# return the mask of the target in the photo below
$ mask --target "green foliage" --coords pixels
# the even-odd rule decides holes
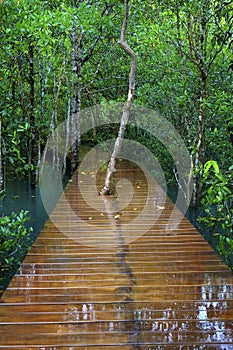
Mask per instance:
[[[1,49],[0,56],[1,60],[0,73],[1,94],[0,103],[2,119],[2,150],[4,161],[23,175],[31,170],[32,165],[30,140],[35,136],[38,159],[33,164],[39,164],[39,159],[52,128],[68,117],[71,109],[72,87],[75,79],[72,74],[72,32],[75,26],[76,34],[81,37],[78,49],[80,56],[82,77],[79,81],[81,90],[82,109],[108,100],[125,101],[128,86],[129,60],[117,43],[120,36],[122,20],[124,13],[124,2],[88,0],[79,1],[5,0],[0,3],[1,22],[0,27]],[[200,107],[204,110],[203,126],[205,143],[204,152],[204,160],[215,159],[224,171],[229,168],[232,146],[229,137],[228,127],[232,127],[232,91],[233,87],[232,42],[232,2],[214,2],[193,0],[189,2],[167,0],[146,2],[132,0],[131,5],[127,41],[137,54],[137,77],[135,95],[135,103],[150,107],[169,120],[180,134],[192,154],[197,152],[198,127]],[[32,135],[30,120],[29,47],[33,45],[34,55],[35,108],[35,135]],[[159,148],[154,140],[147,140],[147,135],[137,135],[144,144],[145,139],[150,147],[163,161],[162,166],[170,171],[174,165],[161,144]],[[200,103],[200,95],[202,88],[200,81],[203,69],[208,77],[205,88],[207,93]],[[95,137],[86,138],[83,142],[100,142],[105,136],[103,127]],[[110,137],[115,137],[118,131],[110,130]],[[175,181],[172,175],[168,181]]]
[[[26,223],[29,219],[28,215],[28,211],[23,211],[23,210],[18,213],[13,212],[10,216],[4,216],[0,217],[0,273],[10,269],[17,267],[23,254],[25,254],[30,244],[30,237],[32,232],[32,228],[27,228]]]
[[[198,219],[203,222],[212,230],[212,234],[220,240],[217,247],[219,252],[226,260],[231,267],[233,267],[232,259],[233,255],[233,165],[226,174],[222,174],[216,161],[211,160],[205,164],[203,172],[203,180],[206,186],[206,190],[202,202],[206,213],[206,217]]]
[[[72,73],[71,46],[72,32],[75,27],[76,35],[83,35],[79,47],[82,64],[82,79],[83,91],[82,106],[92,103],[99,103],[99,96],[93,96],[93,91],[100,89],[107,92],[106,88],[97,74],[97,65],[102,77],[112,74],[112,58],[108,57],[109,51],[116,48],[120,50],[116,44],[117,21],[120,17],[116,11],[124,7],[115,1],[86,1],[80,2],[68,1],[50,2],[39,0],[32,1],[26,0],[18,1],[14,0],[10,1],[6,0],[0,3],[0,10],[1,20],[0,29],[1,47],[0,56],[1,60],[0,75],[1,93],[0,106],[2,118],[2,144],[4,161],[17,171],[24,174],[31,170],[31,164],[39,163],[40,153],[44,148],[48,136],[51,132],[51,124],[55,126],[67,117],[72,90],[73,78]],[[33,60],[34,70],[34,126],[30,125],[30,82],[29,78],[30,70],[30,56],[29,47],[33,47],[34,56]],[[38,159],[31,159],[32,140],[36,140],[36,144]],[[91,83],[96,73],[96,80],[100,80],[97,84]],[[57,96],[59,85],[61,90]],[[33,135],[33,129],[37,130]]]
[[[0,201],[2,201],[5,197],[6,195],[5,190],[0,190]]]

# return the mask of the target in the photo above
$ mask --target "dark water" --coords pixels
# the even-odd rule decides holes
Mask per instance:
[[[30,244],[34,242],[44,225],[48,218],[48,214],[44,208],[40,193],[39,187],[32,189],[29,181],[27,178],[25,179],[18,178],[12,174],[7,176],[5,183],[5,189],[6,195],[4,199],[0,201],[0,216],[11,215],[12,212],[19,212],[22,210],[29,211],[29,219],[26,224],[26,227],[32,227],[33,231],[31,235]],[[17,266],[11,270],[6,273],[0,273],[0,290],[4,290],[17,270]],[[53,202],[51,202],[51,210],[54,208],[59,197],[59,193],[57,193],[57,198],[53,198]],[[66,185],[69,178],[69,176],[64,178],[63,187]],[[19,258],[23,259],[24,255]]]
[[[19,179],[10,174],[6,180],[5,187],[6,195],[4,199],[0,203],[0,215],[2,216],[9,215],[13,212],[18,212],[22,210],[26,210],[29,211],[29,220],[26,224],[27,227],[32,227],[33,229],[30,242],[32,243],[36,238],[41,230],[48,217],[48,216],[43,206],[40,195],[39,188],[32,189],[29,183],[28,179]],[[15,269],[11,269],[10,271],[0,273],[0,290],[4,290],[7,286],[17,269],[16,265]],[[22,254],[21,259],[24,258]]]
[[[27,225],[33,227],[33,238],[36,238],[38,234],[43,226],[48,216],[43,206],[40,195],[39,188],[32,189],[29,183],[28,179],[18,179],[14,176],[7,178],[6,183],[5,190],[7,194],[3,201],[0,202],[0,215],[10,215],[12,211],[17,212],[21,210],[29,210],[30,219]]]

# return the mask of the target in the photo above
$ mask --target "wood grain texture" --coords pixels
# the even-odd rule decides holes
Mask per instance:
[[[174,230],[167,230],[167,226],[174,204],[167,198],[151,228],[140,237],[140,233],[145,224],[144,220],[154,221],[150,212],[134,225],[130,226],[131,222],[141,214],[148,198],[148,188],[145,177],[139,169],[120,162],[116,177],[116,181],[126,176],[134,186],[135,193],[129,204],[124,209],[114,212],[99,212],[86,202],[79,190],[80,175],[77,171],[67,186],[55,209],[1,299],[0,308],[0,349],[99,349],[117,350],[142,349],[232,349],[233,329],[233,285],[232,272],[185,217],[179,222],[180,213],[177,208],[177,221],[173,218]],[[100,173],[98,180],[100,185],[104,176]],[[69,203],[72,213],[68,211],[66,202]],[[54,224],[54,217],[60,226]]]

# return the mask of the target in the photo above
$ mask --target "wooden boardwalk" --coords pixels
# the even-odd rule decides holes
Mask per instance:
[[[150,228],[142,236],[137,228],[146,228],[145,215],[130,227],[130,222],[141,214],[148,197],[147,187],[144,176],[139,169],[133,168],[123,172],[120,168],[116,176],[120,179],[126,172],[134,186],[135,194],[126,208],[115,212],[99,212],[88,205],[79,192],[78,184],[82,176],[90,177],[94,174],[76,174],[66,188],[51,217],[56,219],[59,225],[55,225],[53,220],[48,220],[17,273],[1,298],[0,309],[0,349],[38,349],[45,350],[70,349],[106,349],[111,350],[148,349],[233,349],[233,274],[185,217],[179,224],[173,217],[174,230],[166,230],[167,224],[174,206],[168,198],[162,205],[156,204],[159,215]],[[70,203],[73,212],[71,216],[67,213],[66,200]],[[112,206],[112,199],[108,198],[105,203],[106,207]],[[163,195],[158,187],[158,196]]]

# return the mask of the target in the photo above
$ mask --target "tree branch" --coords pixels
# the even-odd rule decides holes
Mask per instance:
[[[136,66],[136,55],[134,51],[129,47],[125,40],[126,33],[129,15],[129,0],[125,0],[125,16],[123,21],[120,39],[118,43],[123,49],[131,58],[131,68],[129,78],[128,98],[124,105],[121,120],[120,127],[118,132],[118,136],[115,142],[114,148],[109,162],[104,186],[100,192],[101,196],[102,195],[110,194],[110,180],[112,175],[115,170],[116,159],[120,151],[124,136],[125,129],[129,118],[132,101],[134,93],[135,86]]]

